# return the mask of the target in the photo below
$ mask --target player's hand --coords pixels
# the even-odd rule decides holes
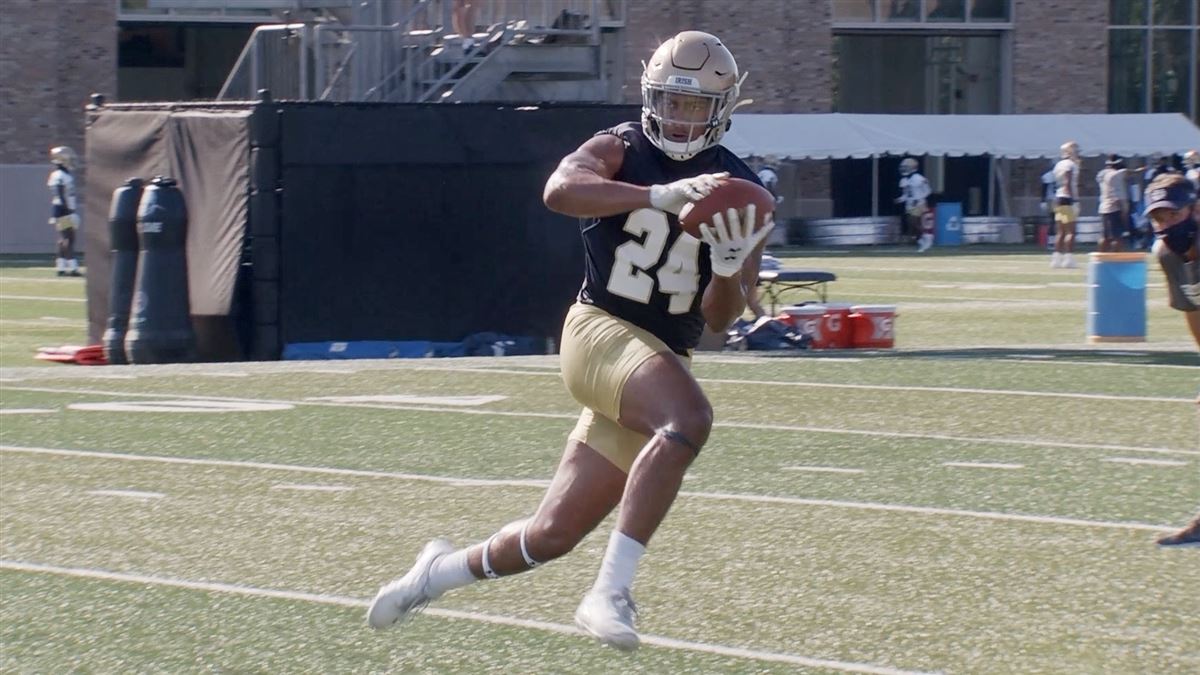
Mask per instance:
[[[686,204],[699,200],[706,196],[724,179],[730,177],[728,171],[714,174],[703,174],[690,178],[683,179],[667,184],[650,186],[650,203],[656,209],[678,215]]]
[[[750,203],[745,209],[744,218],[738,209],[728,209],[724,218],[720,212],[713,215],[713,224],[700,224],[701,239],[710,246],[711,265],[713,273],[723,277],[732,277],[740,271],[747,257],[766,237],[774,227],[773,214],[768,214],[761,229],[754,231],[756,220],[756,206]]]

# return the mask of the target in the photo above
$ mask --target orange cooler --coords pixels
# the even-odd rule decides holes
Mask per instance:
[[[826,310],[825,305],[813,304],[786,307],[782,309],[783,314],[788,317],[789,323],[799,332],[810,335],[813,339],[812,349],[827,348],[826,339],[823,334],[822,325]]]
[[[825,310],[822,322],[821,332],[825,339],[825,347],[843,349],[852,347],[853,338],[853,326],[850,318],[853,307],[851,303],[825,303]]]
[[[856,305],[851,308],[850,321],[852,325],[852,346],[856,348],[894,348],[894,327],[897,308],[893,305]]]

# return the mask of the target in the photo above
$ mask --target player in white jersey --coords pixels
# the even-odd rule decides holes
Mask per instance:
[[[1115,154],[1110,154],[1104,168],[1098,173],[1096,179],[1100,192],[1098,211],[1101,219],[1102,234],[1098,249],[1102,252],[1120,252],[1123,248],[1123,238],[1127,229],[1129,205],[1129,193],[1126,180],[1126,172],[1123,160]]]
[[[74,244],[80,220],[77,210],[77,203],[75,181],[72,172],[78,164],[78,157],[70,147],[58,146],[50,150],[50,159],[55,168],[48,177],[47,186],[51,194],[51,214],[48,223],[55,227],[58,235],[56,267],[57,276],[81,276],[74,250]]]
[[[1195,150],[1191,150],[1184,155],[1185,176],[1192,184],[1195,190],[1200,191],[1200,151]]]
[[[899,183],[901,194],[895,201],[904,205],[907,224],[905,234],[918,234],[918,252],[924,252],[932,246],[934,237],[933,219],[927,201],[931,193],[930,183],[918,170],[919,166],[916,159],[909,157],[901,161],[899,169],[901,177]]]
[[[1073,141],[1069,141],[1060,146],[1060,160],[1054,167],[1055,190],[1054,215],[1057,231],[1050,267],[1055,268],[1077,268],[1072,256],[1075,239],[1076,225],[1079,214],[1079,183],[1080,165],[1078,144]]]

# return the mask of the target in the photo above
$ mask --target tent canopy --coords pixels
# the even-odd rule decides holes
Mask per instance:
[[[885,155],[942,155],[951,156],[984,155],[1007,158],[1057,158],[1061,144],[1072,139],[1079,144],[1082,156],[1117,154],[1123,156],[1147,156],[1153,154],[1181,154],[1191,149],[1200,149],[1200,130],[1180,113],[1137,114],[942,115],[832,114],[741,114],[733,116],[733,124],[721,143],[739,156],[772,155],[784,159],[866,158]]]

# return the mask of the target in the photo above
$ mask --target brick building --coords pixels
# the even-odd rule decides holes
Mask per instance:
[[[527,4],[582,9],[621,6],[614,77],[623,72],[623,81],[608,88],[610,101],[636,102],[641,64],[662,38],[688,27],[721,35],[749,75],[742,96],[756,100],[747,112],[778,113],[835,112],[884,113],[1081,113],[1177,111],[1200,120],[1197,37],[1200,8],[1195,0],[681,0],[530,0]],[[325,5],[329,12],[373,12],[382,23],[398,20],[416,0],[296,0],[289,16],[278,10],[288,2],[264,0],[256,13],[253,0],[6,0],[0,8],[0,198],[0,250],[13,250],[14,212],[26,208],[20,198],[43,171],[45,150],[58,142],[82,147],[84,106],[93,90],[106,93],[110,100],[170,100],[212,97],[255,24],[298,20],[302,11]],[[860,167],[835,161],[790,163],[782,177],[794,196],[785,215],[851,215]],[[1041,164],[1013,163],[1007,168],[1014,194],[1036,193]],[[929,161],[934,178],[980,170],[969,162]],[[517,5],[505,0],[474,0],[485,14]]]

